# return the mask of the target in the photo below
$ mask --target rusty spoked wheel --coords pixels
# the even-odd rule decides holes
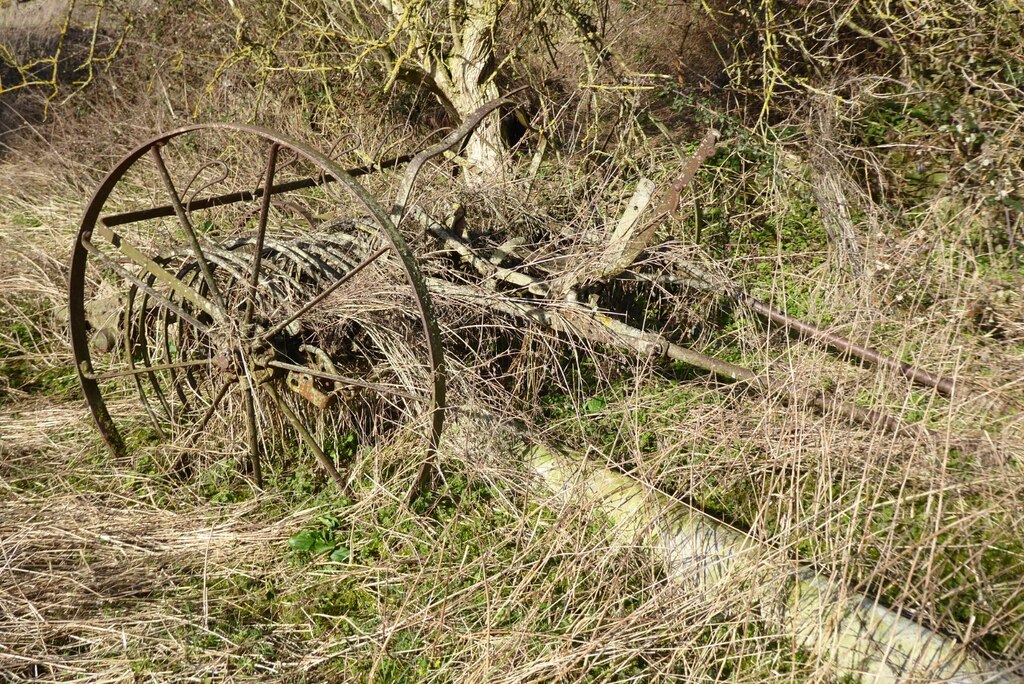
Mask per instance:
[[[159,450],[168,470],[182,471],[225,459],[236,459],[260,486],[269,456],[294,452],[313,456],[339,485],[345,480],[339,472],[355,441],[416,438],[434,450],[442,427],[445,382],[439,336],[425,285],[404,237],[391,218],[354,178],[373,169],[345,170],[312,148],[257,127],[217,124],[182,128],[144,143],[119,162],[99,186],[85,212],[74,248],[70,280],[70,319],[73,350],[84,394],[105,442],[117,456],[127,455],[127,446]]]

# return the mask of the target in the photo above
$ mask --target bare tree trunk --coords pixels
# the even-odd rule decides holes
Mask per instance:
[[[493,38],[501,6],[500,0],[453,0],[448,4],[449,37],[452,45],[442,47],[433,40],[433,34],[402,0],[378,0],[387,8],[395,22],[395,28],[404,32],[409,42],[406,53],[403,57],[392,56],[395,72],[407,80],[421,83],[438,97],[456,123],[460,123],[484,104],[497,98],[500,94],[492,78],[494,66]],[[471,185],[479,185],[504,178],[506,146],[501,129],[499,112],[487,116],[469,140],[465,149],[465,181]]]
[[[457,36],[455,47],[448,59],[448,72],[450,76],[450,98],[461,120],[486,103],[499,97],[497,85],[490,79],[494,59],[492,38],[499,10],[498,0],[470,0],[466,3],[461,34]],[[505,160],[505,144],[501,130],[499,113],[495,112],[485,119],[470,139],[465,152],[467,164],[467,181],[476,182],[503,175]]]

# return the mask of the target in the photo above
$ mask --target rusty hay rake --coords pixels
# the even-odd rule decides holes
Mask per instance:
[[[427,161],[462,143],[505,99],[485,104],[442,141],[422,151],[347,170],[309,146],[258,127],[227,124],[193,125],[159,136],[135,148],[105,177],[87,206],[74,247],[70,279],[71,342],[83,392],[105,443],[120,458],[139,442],[166,451],[163,468],[175,474],[195,468],[199,460],[233,458],[262,487],[264,463],[269,454],[305,449],[343,489],[347,479],[338,469],[355,440],[398,439],[419,450],[423,464],[414,491],[424,482],[445,421],[446,377],[442,338],[429,292],[563,335],[645,356],[669,357],[737,382],[892,432],[927,432],[887,414],[839,401],[828,393],[799,391],[760,373],[680,346],[661,333],[629,326],[621,316],[595,306],[584,284],[617,277],[649,246],[654,223],[673,211],[680,190],[691,180],[700,162],[715,151],[712,131],[683,170],[653,218],[642,219],[654,185],[643,181],[605,248],[587,267],[570,271],[539,262],[506,266],[500,248],[485,253],[450,227],[407,205],[418,173]],[[638,279],[724,295],[805,337],[893,370],[950,396],[964,387],[794,319],[743,293],[691,262],[675,260],[671,266],[682,277],[633,273]],[[415,254],[428,239],[490,286],[423,276]],[[358,179],[406,165],[391,207],[386,210]],[[502,297],[492,287],[498,280],[520,296]]]

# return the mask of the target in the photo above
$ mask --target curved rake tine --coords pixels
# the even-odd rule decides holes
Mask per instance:
[[[299,164],[299,156],[297,152],[287,147],[281,150],[279,145],[275,145],[279,148],[277,157],[275,160],[275,173],[279,174],[283,171]],[[274,194],[278,194],[273,187],[273,183],[267,184],[266,179],[267,167],[263,172],[258,176],[253,187],[254,189],[251,193],[253,198],[259,198],[269,188]],[[323,181],[322,174],[320,174],[318,183]]]
[[[407,134],[391,142],[388,142],[396,132],[403,132],[412,129],[409,125],[404,123],[400,123],[393,126],[380,138],[380,142],[370,155],[371,159],[379,162],[383,157],[386,152],[401,145],[404,140],[408,138],[411,134]]]
[[[403,177],[390,214],[390,219],[395,226],[399,225],[405,213],[410,194],[416,179],[423,165],[429,160],[452,148],[468,136],[478,127],[485,117],[502,105],[511,102],[510,96],[524,89],[525,87],[512,92],[507,96],[490,101],[477,109],[454,131],[439,142],[415,155],[408,167]]]
[[[357,137],[354,131],[349,131],[342,134],[331,146],[326,154],[327,157],[336,161],[343,155],[356,149],[358,143],[353,143],[339,152],[339,149],[342,143],[348,140],[355,141]]]
[[[192,202],[203,192],[209,188],[219,184],[226,180],[229,174],[229,170],[226,163],[221,160],[213,160],[206,163],[199,167],[180,192],[180,194],[184,201],[187,213],[192,211]],[[220,174],[198,187],[194,191],[190,193],[192,185],[204,171],[209,168],[216,168],[220,169]]]
[[[354,151],[358,149],[358,137],[352,130],[341,135],[331,146],[326,154],[328,158],[334,161],[339,161],[341,156]],[[320,183],[327,183],[329,176],[326,170],[321,170],[318,176]],[[338,149],[345,140],[353,141],[350,145],[343,150],[339,152]]]
[[[143,330],[147,313],[147,306],[148,294],[143,293],[140,305],[136,312],[136,306],[139,289],[133,285],[129,290],[122,319],[124,330],[124,338],[128,345],[137,346],[144,365],[148,366],[152,365],[147,337],[144,332],[136,337],[133,333],[133,325],[136,314],[139,318],[139,331]],[[142,378],[136,374],[132,379],[142,400],[143,407],[149,416],[157,434],[160,439],[166,439],[167,437],[161,426],[160,421],[147,396]],[[172,410],[154,375],[150,373],[148,379],[153,387],[153,392],[166,416],[172,415]],[[125,358],[130,368],[135,369],[134,354],[128,353]],[[167,321],[167,309],[162,307],[160,312],[162,320]]]

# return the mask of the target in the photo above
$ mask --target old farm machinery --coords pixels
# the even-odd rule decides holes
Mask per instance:
[[[950,396],[953,383],[792,318],[747,295],[698,264],[663,250],[655,274],[636,267],[637,259],[650,245],[656,223],[673,212],[680,192],[715,147],[710,132],[655,209],[646,210],[654,193],[654,183],[641,182],[615,227],[573,259],[537,250],[531,259],[512,258],[508,245],[480,248],[454,226],[407,206],[417,174],[427,161],[459,145],[504,99],[485,104],[442,141],[420,152],[348,169],[307,145],[259,128],[228,124],[194,125],[168,133],[138,146],[107,175],[88,204],[74,248],[70,282],[70,317],[73,351],[83,391],[104,441],[119,456],[137,443],[169,448],[163,467],[178,473],[197,459],[233,457],[262,486],[262,460],[284,448],[311,453],[333,480],[344,486],[338,467],[356,444],[373,435],[409,440],[425,462],[438,444],[445,418],[446,377],[442,338],[430,293],[500,317],[600,347],[680,361],[713,374],[893,432],[917,430],[892,416],[837,400],[826,392],[798,390],[758,372],[682,347],[665,328],[649,328],[597,301],[594,285],[621,277],[642,286],[727,297],[800,335],[890,369]],[[435,254],[446,254],[464,269],[459,279],[424,277],[417,256],[428,244]],[[383,207],[363,185],[406,165],[390,208]],[[494,343],[478,339],[469,351],[484,357]]]
[[[347,170],[311,147],[260,128],[226,124],[197,125],[176,130],[142,144],[121,160],[102,182],[87,207],[74,248],[70,280],[70,318],[73,352],[83,391],[103,439],[114,454],[123,456],[132,442],[150,442],[172,446],[174,471],[188,467],[198,453],[232,454],[261,486],[261,461],[272,448],[292,443],[309,450],[334,481],[343,484],[335,463],[346,443],[342,435],[410,433],[425,439],[427,454],[435,448],[444,422],[445,378],[440,338],[427,289],[411,249],[399,228],[415,177],[426,161],[460,143],[500,101],[484,106],[448,137],[422,152]],[[408,164],[393,205],[386,210],[355,178]],[[338,208],[356,204],[358,218],[338,217]],[[261,164],[250,156],[255,149],[264,155]]]
[[[174,475],[233,460],[262,488],[267,464],[289,454],[310,455],[343,490],[354,445],[384,440],[421,464],[410,495],[427,482],[449,406],[472,394],[494,398],[519,385],[509,380],[530,343],[521,341],[543,330],[542,346],[586,353],[673,359],[736,383],[888,432],[931,438],[929,431],[893,416],[683,347],[671,315],[652,323],[647,310],[633,311],[615,293],[632,288],[674,293],[683,309],[702,293],[729,300],[790,331],[957,398],[969,398],[968,388],[790,317],[745,293],[698,256],[651,242],[656,224],[676,210],[680,193],[715,147],[711,131],[656,205],[654,183],[642,180],[619,218],[588,242],[564,245],[558,236],[524,250],[522,237],[471,235],[457,212],[440,221],[409,201],[415,180],[425,162],[459,145],[503,100],[486,104],[443,140],[419,153],[345,169],[330,155],[261,128],[226,124],[195,125],[167,133],[137,147],[109,172],[88,204],[74,247],[70,284],[71,337],[79,378],[99,431],[112,453],[121,458],[141,446],[160,452],[160,469]],[[782,605],[762,598],[798,643],[825,654],[852,672],[888,673],[909,667],[971,681],[1005,681],[995,664],[962,652],[954,642],[879,606],[875,599],[839,591],[813,569],[800,567]],[[690,578],[695,566],[710,584],[760,552],[755,541],[625,476],[533,447],[526,460],[556,491],[583,477],[585,490],[627,534],[653,539],[673,575]],[[391,207],[380,206],[390,171],[404,167]],[[839,641],[820,629],[821,622],[838,625]]]

